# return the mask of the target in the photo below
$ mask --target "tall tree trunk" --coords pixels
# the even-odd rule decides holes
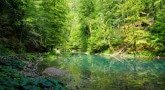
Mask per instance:
[[[112,52],[114,52],[114,50],[109,39],[107,39],[109,47],[109,50]]]

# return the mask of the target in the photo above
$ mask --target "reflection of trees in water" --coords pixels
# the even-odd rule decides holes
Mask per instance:
[[[162,80],[157,80],[160,79],[158,76],[163,76],[164,78],[164,75],[161,75],[159,74],[163,72],[161,71],[162,72],[158,72],[158,67],[160,68],[165,65],[154,63],[156,62],[150,61],[133,60],[127,61],[129,60],[125,61],[125,63],[122,63],[123,68],[124,71],[127,70],[129,71],[123,72],[115,72],[115,76],[114,73],[109,73],[109,79],[113,81],[114,82],[109,84],[112,85],[118,90],[118,89],[121,90],[119,89],[126,90],[132,90],[137,89],[142,90],[140,89],[147,90],[156,90],[161,88],[162,87],[163,89],[163,86],[158,84],[159,81],[159,84],[163,84],[164,83],[165,85],[164,81]],[[165,70],[165,68],[161,68],[163,69],[161,70]],[[112,68],[110,71],[111,72]],[[112,67],[111,65],[110,67]],[[121,71],[120,69],[119,71]],[[156,86],[160,86],[158,87]]]
[[[68,69],[68,70],[72,72],[72,77],[68,77],[71,78],[72,78],[70,82],[67,83],[71,84],[69,85],[75,89],[77,88],[81,90],[128,90],[162,90],[163,87],[164,89],[165,83],[165,67],[165,63],[160,61],[142,60],[135,59],[137,60],[131,59],[123,59],[122,63],[118,60],[103,58],[91,56],[90,57],[86,56],[80,56],[78,57],[74,56],[76,57],[69,59],[71,60],[69,63],[65,64]]]

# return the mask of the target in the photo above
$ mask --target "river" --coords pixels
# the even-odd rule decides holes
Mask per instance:
[[[56,78],[65,84],[69,89],[76,90],[165,90],[165,59],[146,59],[140,58],[142,59],[132,58],[116,58],[108,56],[89,55],[77,54],[68,57],[54,60],[50,65],[55,65],[55,67],[66,70],[69,73],[60,78]]]

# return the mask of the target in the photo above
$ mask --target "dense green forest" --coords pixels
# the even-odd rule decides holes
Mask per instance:
[[[138,54],[143,55],[152,56],[156,55],[165,56],[165,45],[165,20],[164,22],[165,14],[165,0],[110,0],[112,1],[106,0],[1,0],[0,3],[1,8],[0,9],[0,55],[6,55],[16,53],[24,53],[28,52],[32,53],[45,52],[53,51],[55,49],[59,49],[66,52],[74,51],[78,52],[101,53],[115,53],[121,51],[127,54],[131,54],[135,52]]]

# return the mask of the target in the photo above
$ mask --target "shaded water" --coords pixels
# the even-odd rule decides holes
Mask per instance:
[[[160,60],[162,59],[157,60],[131,59],[119,59],[111,57],[107,57],[92,55],[74,55],[69,57],[61,59],[55,60],[55,62],[59,65],[58,69],[59,68],[66,70],[70,73],[59,79],[62,82],[70,89],[77,90],[165,90],[165,60]]]

